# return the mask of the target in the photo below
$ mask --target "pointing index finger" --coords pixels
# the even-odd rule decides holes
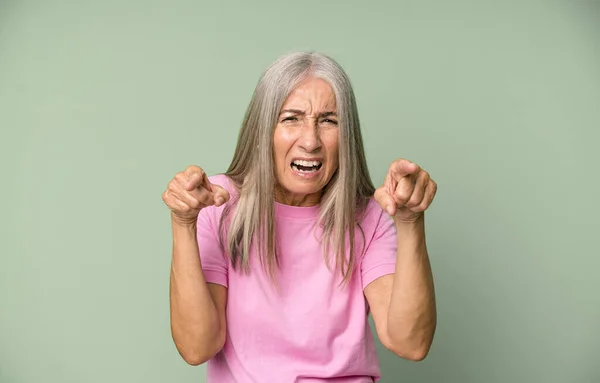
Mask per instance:
[[[206,174],[203,169],[198,166],[192,165],[187,167],[184,173],[188,177],[188,181],[186,185],[187,190],[192,190],[200,187],[204,187],[208,191],[212,192],[212,186]]]
[[[390,170],[391,175],[397,180],[408,175],[414,174],[419,171],[420,167],[414,163],[404,159],[399,159],[392,164]]]

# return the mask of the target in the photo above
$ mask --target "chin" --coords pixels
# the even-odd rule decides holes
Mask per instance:
[[[299,182],[296,180],[286,180],[280,184],[280,192],[284,195],[280,195],[284,201],[289,200],[287,201],[303,200],[308,197],[312,201],[316,196],[316,195],[321,193],[323,189],[321,186],[322,182]]]
[[[324,166],[319,166],[323,163],[319,163],[319,165],[313,169],[306,170],[292,165],[287,169],[282,172],[279,184],[284,193],[297,198],[302,198],[315,195],[322,192],[327,183],[328,178],[331,173],[330,169]]]

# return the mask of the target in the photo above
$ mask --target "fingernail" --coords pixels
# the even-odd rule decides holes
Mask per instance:
[[[392,215],[393,213],[393,207],[390,205],[389,205],[386,210],[389,215]]]

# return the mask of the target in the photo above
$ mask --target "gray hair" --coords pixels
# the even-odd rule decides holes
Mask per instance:
[[[274,280],[278,262],[274,215],[275,188],[276,184],[273,157],[273,134],[281,108],[288,96],[300,82],[309,77],[316,77],[325,80],[332,88],[336,98],[339,135],[339,167],[325,188],[320,205],[319,223],[323,230],[322,244],[326,264],[330,268],[329,252],[333,246],[337,267],[341,273],[344,282],[348,282],[355,268],[356,251],[355,246],[355,230],[360,228],[360,217],[375,189],[370,178],[367,166],[355,97],[349,78],[340,65],[327,55],[313,52],[296,52],[282,56],[269,66],[258,82],[244,117],[233,159],[225,174],[231,179],[238,192],[237,199],[225,209],[220,225],[222,234],[226,220],[230,229],[223,247],[230,256],[234,270],[241,266],[245,271],[249,271],[249,256],[251,247],[256,246],[263,266]],[[234,205],[236,210],[230,219],[226,219]],[[346,239],[349,239],[349,254],[346,258]]]

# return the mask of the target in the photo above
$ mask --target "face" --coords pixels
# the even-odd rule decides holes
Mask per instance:
[[[309,206],[317,204],[320,200],[322,191],[338,168],[338,122],[335,95],[332,89],[326,81],[316,78],[309,78],[301,83],[290,94],[282,107],[274,133],[274,159],[277,182],[276,200],[281,203],[298,206]]]

